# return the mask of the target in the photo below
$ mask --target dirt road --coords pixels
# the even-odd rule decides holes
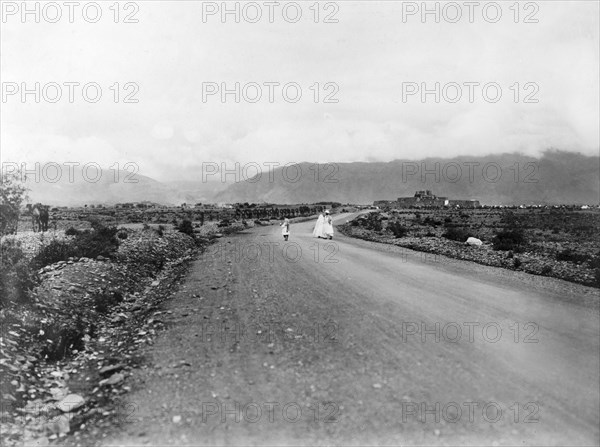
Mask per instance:
[[[285,244],[278,226],[260,227],[223,239],[194,263],[187,280],[165,306],[163,317],[168,327],[148,350],[148,366],[135,371],[132,382],[136,388],[128,397],[128,422],[105,439],[105,444],[239,445],[404,444],[594,445],[600,443],[599,418],[600,327],[597,290],[575,284],[438,257],[425,257],[409,250],[336,236],[332,242],[311,238],[312,222],[291,225],[291,240]],[[343,222],[350,216],[342,214],[335,222]]]

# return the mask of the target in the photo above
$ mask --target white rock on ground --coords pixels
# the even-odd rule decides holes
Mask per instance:
[[[474,246],[480,246],[483,244],[481,240],[473,237],[469,237],[465,243]]]

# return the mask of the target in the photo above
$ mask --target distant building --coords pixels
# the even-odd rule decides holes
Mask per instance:
[[[481,206],[478,200],[467,200],[447,199],[449,198],[434,195],[431,190],[424,190],[420,191],[416,191],[413,197],[401,197],[394,201],[379,200],[374,202],[374,206],[381,208],[440,208],[444,207],[459,208],[470,208],[468,209],[478,208]]]
[[[448,205],[448,201],[447,197],[438,197],[433,194],[431,190],[416,191],[413,197],[402,197],[397,199],[397,203],[400,208],[419,207],[442,207]]]

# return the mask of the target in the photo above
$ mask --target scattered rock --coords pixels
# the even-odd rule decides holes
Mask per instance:
[[[115,385],[123,381],[124,381],[125,377],[123,374],[119,373],[115,373],[107,379],[102,380],[98,383],[101,385]]]
[[[466,244],[473,246],[479,246],[483,245],[483,242],[479,239],[473,237],[469,237],[465,243]]]
[[[106,366],[102,368],[98,371],[101,376],[106,376],[110,374],[118,371],[124,368],[125,366],[124,364],[120,363],[118,363],[118,364]]]
[[[81,396],[77,394],[69,394],[59,402],[56,404],[56,408],[64,413],[68,413],[73,411],[79,408],[85,404],[85,399]]]
[[[110,319],[115,323],[119,323],[124,321],[128,319],[128,317],[126,314],[122,313],[119,313]]]

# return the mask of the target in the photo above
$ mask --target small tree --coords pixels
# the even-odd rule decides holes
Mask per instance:
[[[407,235],[408,231],[408,229],[401,224],[402,223],[395,221],[397,222],[391,222],[388,226],[388,230],[392,232],[396,238],[401,238]]]
[[[193,226],[191,221],[187,219],[184,219],[178,227],[178,230],[182,233],[186,234],[192,237],[194,236],[194,231]]]
[[[512,250],[515,252],[522,252],[522,247],[526,245],[527,241],[526,237],[523,231],[519,227],[511,230],[505,230],[500,232],[494,237],[492,242],[494,250],[501,250],[505,251]]]
[[[5,172],[4,168],[0,174],[0,235],[16,232],[17,230],[20,208],[23,202],[28,199],[28,189],[24,184],[24,177],[19,169],[12,172]]]

